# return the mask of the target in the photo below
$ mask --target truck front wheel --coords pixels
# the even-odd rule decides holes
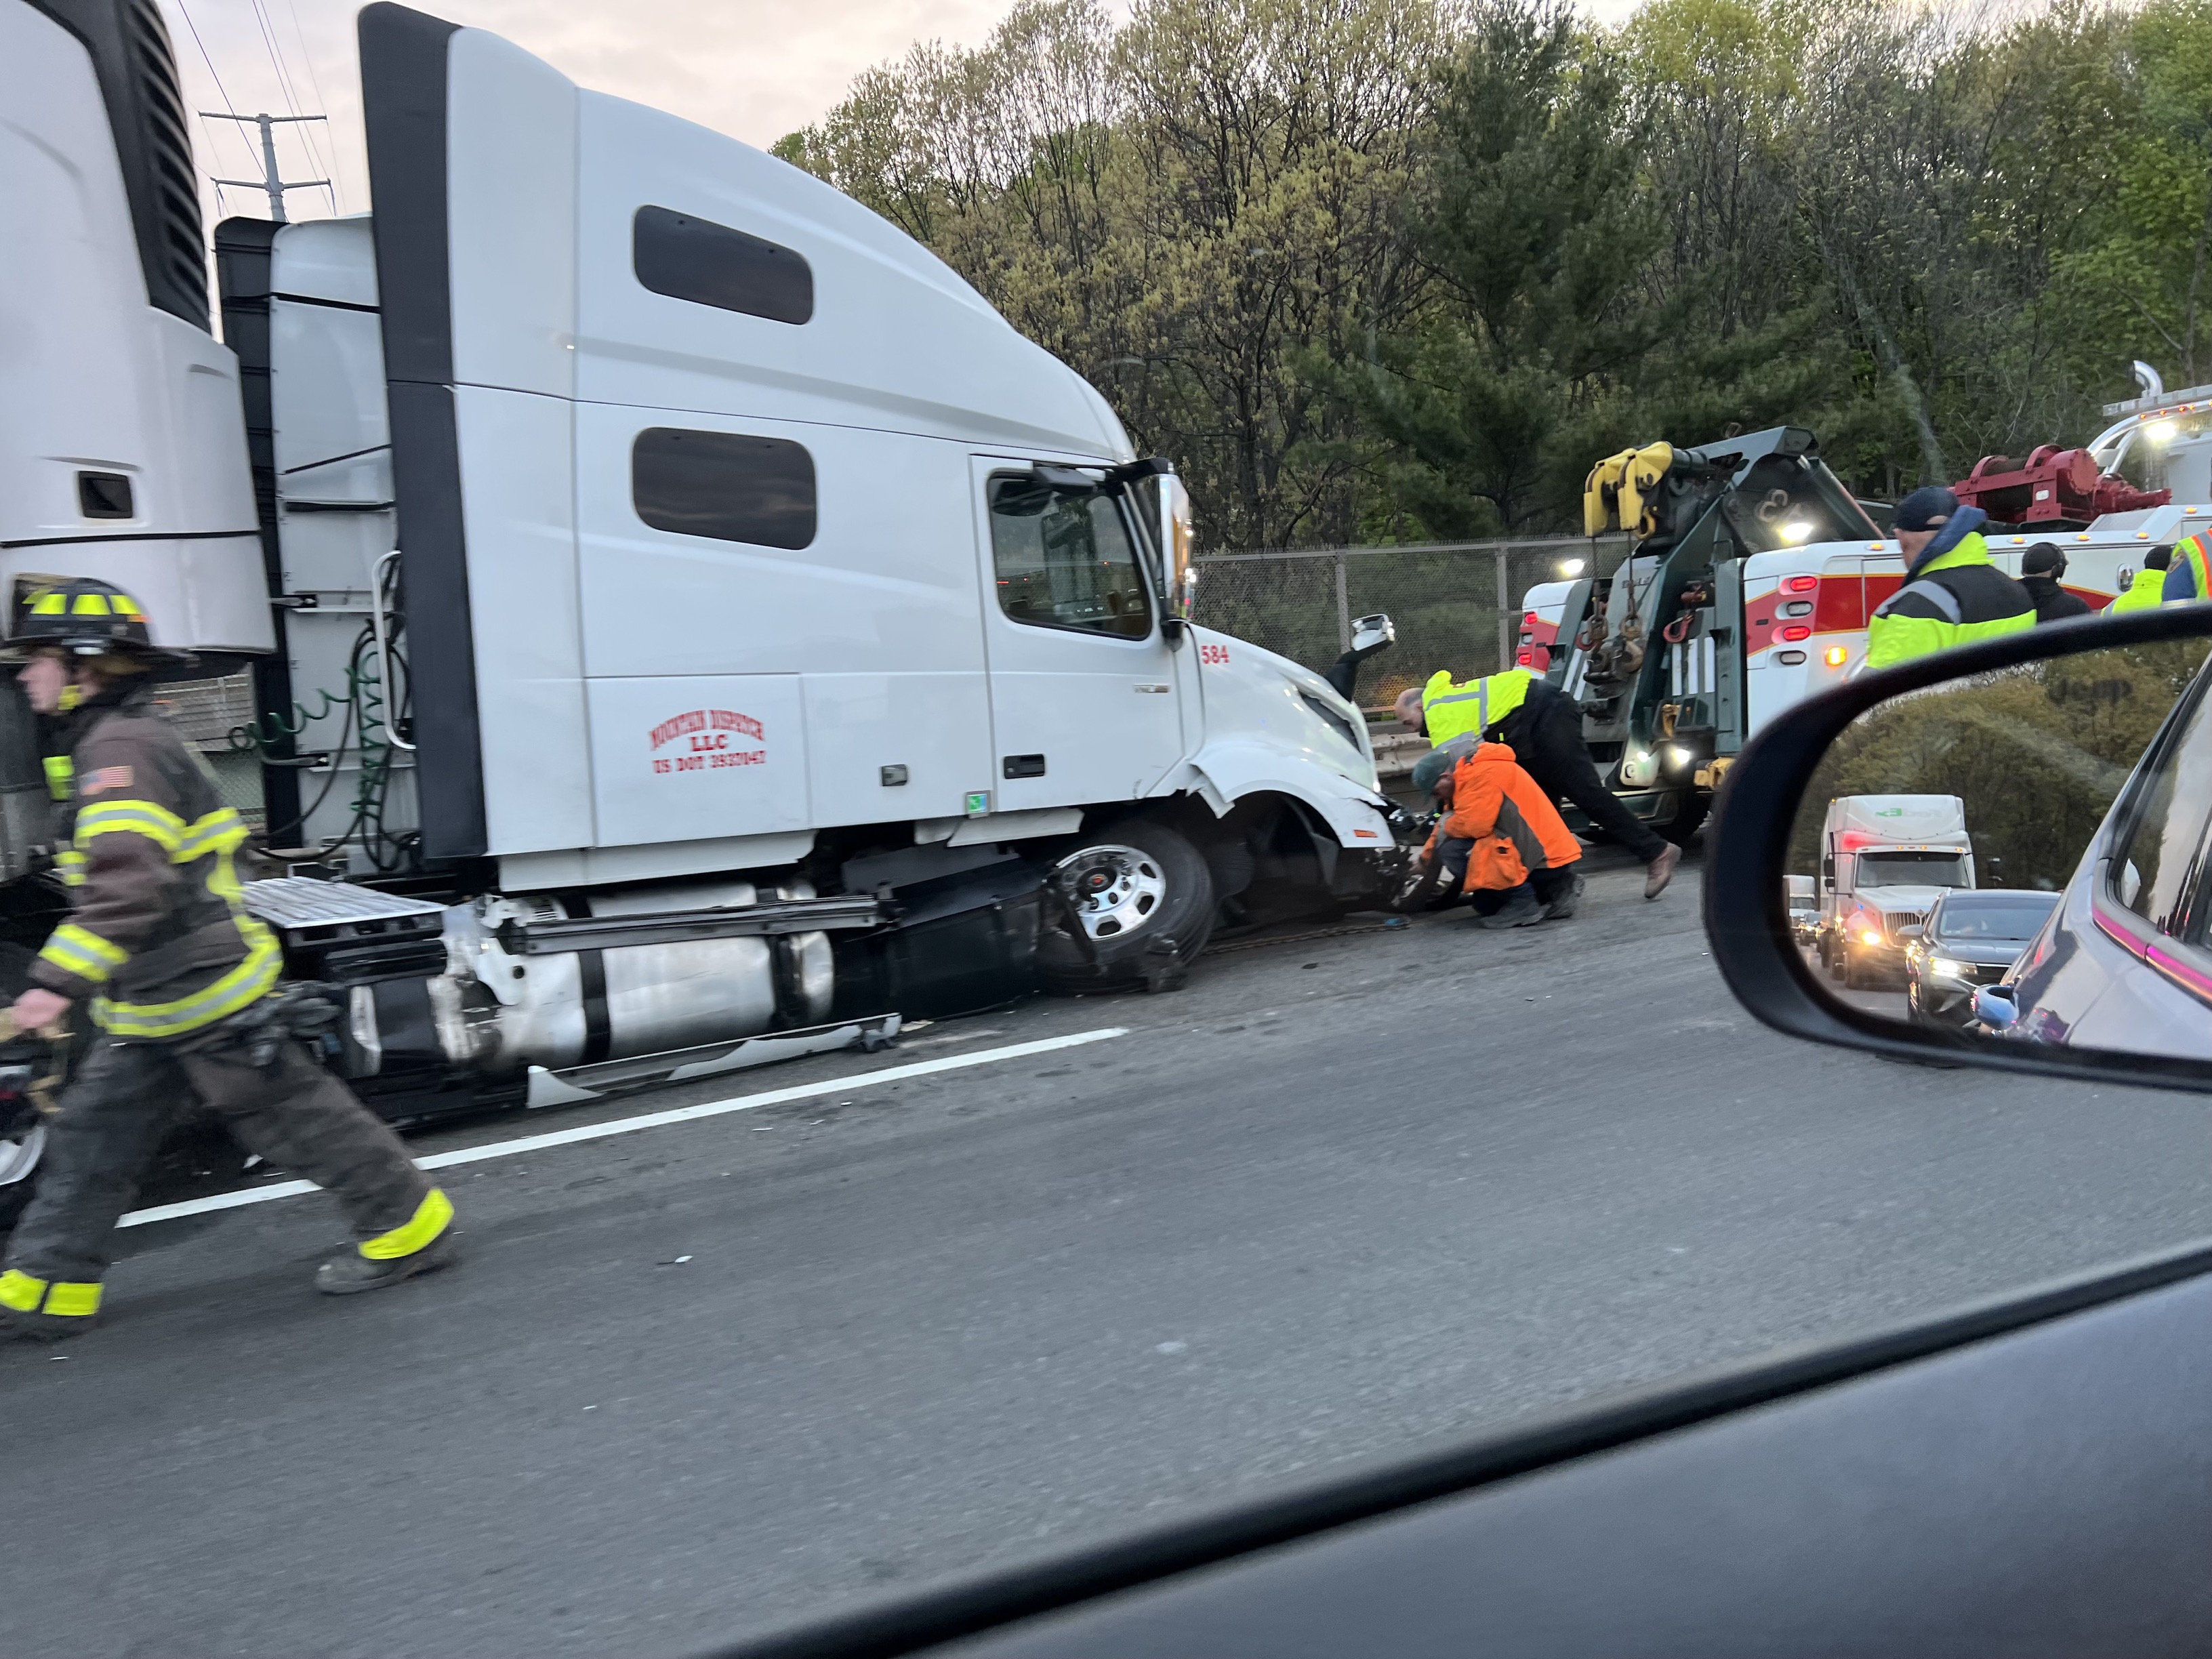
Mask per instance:
[[[1161,822],[1133,817],[1105,826],[1056,860],[1051,879],[1065,902],[1060,927],[1039,942],[1038,967],[1048,989],[1060,994],[1146,982],[1158,969],[1177,959],[1188,963],[1202,951],[1212,930],[1216,903],[1214,884],[1206,860],[1188,839]]]

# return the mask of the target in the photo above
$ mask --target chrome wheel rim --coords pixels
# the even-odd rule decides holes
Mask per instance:
[[[1054,880],[1073,905],[1087,935],[1095,940],[1121,938],[1140,929],[1155,917],[1166,895],[1167,882],[1158,860],[1142,850],[1125,845],[1109,844],[1085,848],[1060,860],[1054,869]]]

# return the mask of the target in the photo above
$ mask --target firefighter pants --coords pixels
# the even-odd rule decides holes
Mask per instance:
[[[241,1042],[188,1049],[153,1042],[121,1043],[102,1037],[65,1089],[49,1128],[36,1190],[13,1231],[5,1265],[41,1280],[90,1287],[105,1275],[115,1223],[131,1206],[137,1180],[181,1105],[196,1102],[212,1111],[246,1150],[331,1192],[357,1237],[371,1238],[407,1224],[432,1188],[395,1134],[296,1041],[283,1041],[268,1066],[255,1067]]]
[[[1647,865],[1669,845],[1634,815],[1633,811],[1601,781],[1583,741],[1579,714],[1574,704],[1563,697],[1547,701],[1546,707],[1534,712],[1526,729],[1514,734],[1511,744],[1520,764],[1547,794],[1572,801],[1594,823]]]

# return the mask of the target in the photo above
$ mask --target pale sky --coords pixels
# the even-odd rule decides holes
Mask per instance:
[[[861,70],[902,53],[917,39],[977,46],[1010,8],[1010,0],[423,0],[422,9],[464,25],[489,28],[544,58],[580,85],[659,107],[763,148],[831,108]],[[359,0],[161,0],[193,110],[328,113],[329,126],[279,128],[278,156],[286,179],[332,177],[336,190],[293,191],[288,198],[294,218],[364,210],[368,204],[359,106],[354,23]],[[261,175],[257,137],[233,136],[230,122],[203,120],[195,137],[203,175],[248,179]],[[225,188],[222,211],[264,216],[265,196]],[[1585,9],[1610,20],[1630,10],[1633,0],[1585,0]],[[203,185],[210,225],[219,215],[213,186]]]

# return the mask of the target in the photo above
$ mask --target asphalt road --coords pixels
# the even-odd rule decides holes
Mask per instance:
[[[0,1348],[11,1547],[0,1553],[0,1646],[24,1655],[460,1659],[681,1654],[856,1598],[1092,1538],[1319,1468],[1789,1343],[1850,1331],[2212,1231],[2212,1109],[2198,1098],[1922,1070],[1786,1042],[1740,1014],[1705,956],[1693,884],[1649,907],[1615,866],[1574,922],[1500,935],[1460,920],[1214,957],[1181,994],[1060,1001],[931,1029],[898,1054],[834,1057],[656,1095],[602,1117],[1118,1025],[1126,1036],[449,1170],[469,1259],[393,1293],[332,1302],[308,1291],[308,1267],[337,1230],[319,1195],[131,1231],[104,1328],[65,1349]],[[571,1115],[443,1137],[444,1146],[589,1120]]]

